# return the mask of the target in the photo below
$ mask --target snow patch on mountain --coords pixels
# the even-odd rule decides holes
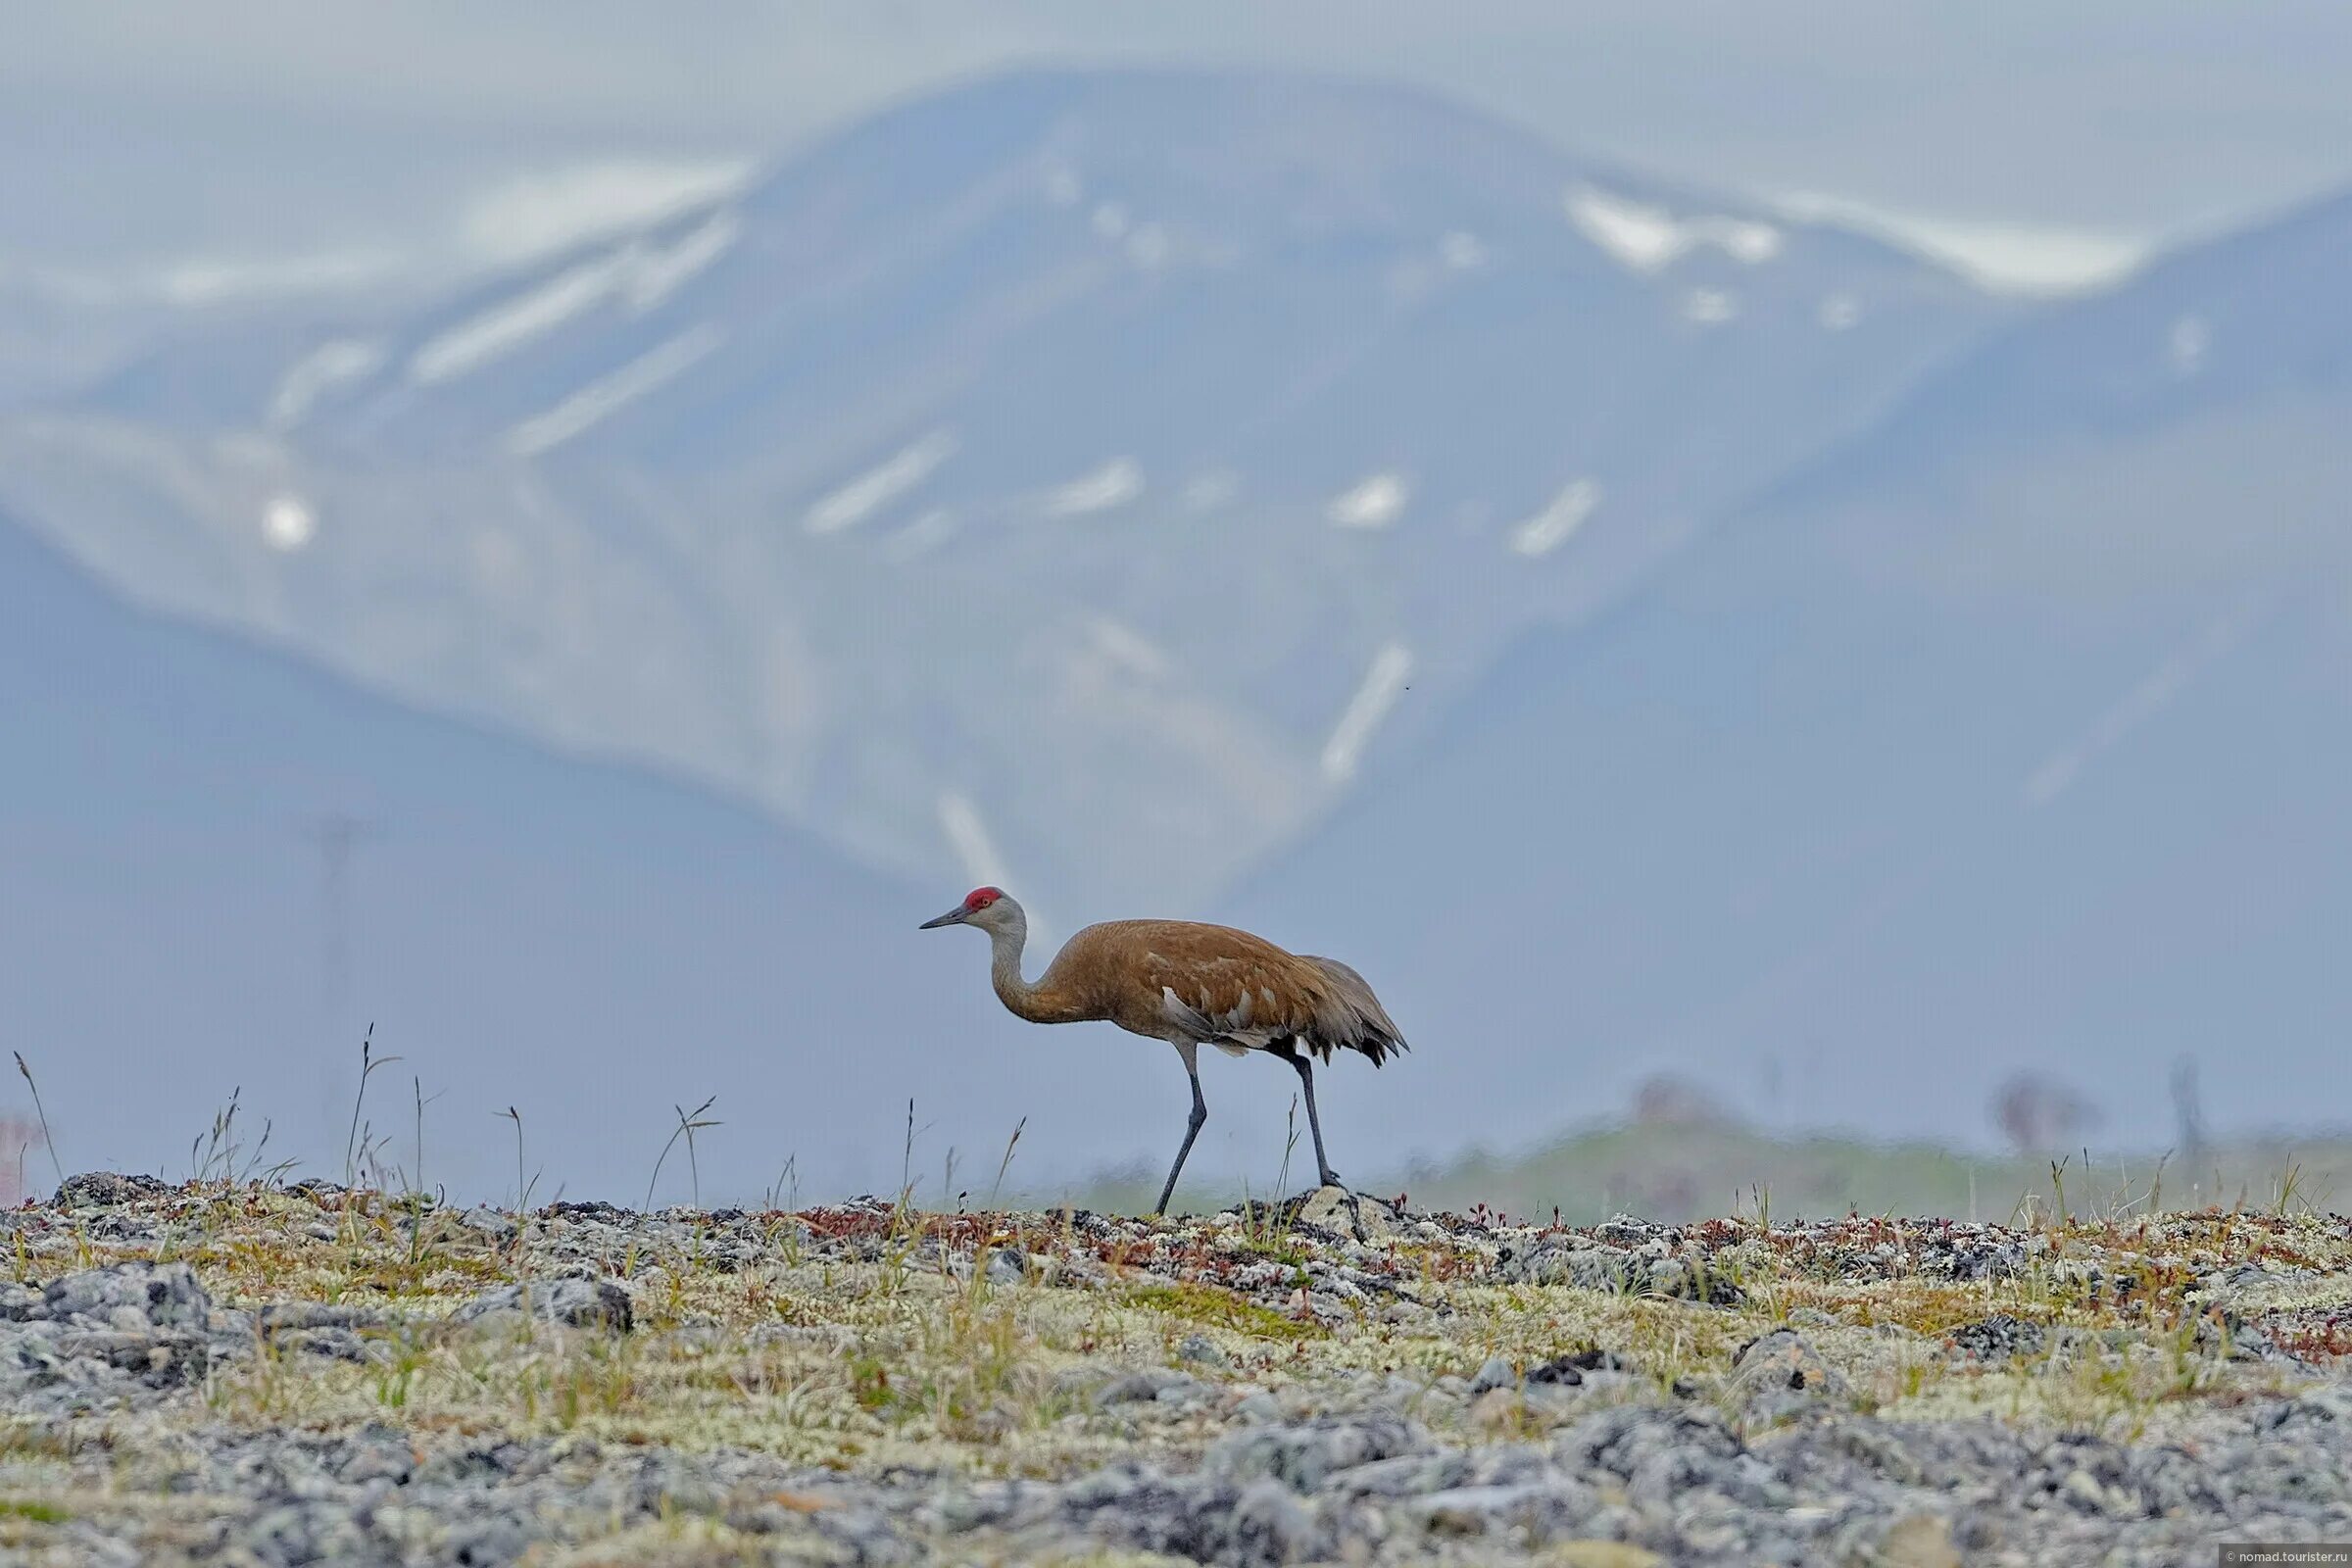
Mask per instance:
[[[272,395],[265,416],[269,429],[279,433],[297,426],[321,396],[333,388],[370,375],[383,366],[387,355],[381,342],[339,337],[323,343],[288,367]]]
[[[803,526],[811,534],[831,534],[856,526],[884,507],[916,488],[957,449],[958,442],[952,431],[936,429],[882,463],[822,497],[807,513]]]
[[[1141,494],[1144,486],[1142,469],[1132,458],[1122,456],[1109,460],[1097,468],[1052,490],[1046,498],[1043,510],[1049,517],[1071,517],[1102,512],[1126,504]]]
[[[1700,288],[1691,290],[1683,301],[1679,311],[1684,318],[1694,324],[1705,326],[1719,325],[1736,318],[1739,313],[1738,297],[1725,290]]]
[[[1751,267],[1771,260],[1781,252],[1786,238],[1778,226],[1756,220],[1717,215],[1679,218],[1663,207],[1633,201],[1589,185],[1571,191],[1565,199],[1569,218],[1582,234],[1626,268],[1643,275],[1658,272],[1696,248],[1711,248]]]
[[[419,386],[441,383],[468,373],[540,337],[572,318],[617,296],[639,313],[653,308],[730,248],[740,233],[740,220],[722,210],[668,244],[649,239],[634,241],[562,271],[546,282],[500,303],[427,340],[410,360],[409,377]]]
[[[1401,514],[1410,497],[1409,483],[1399,474],[1390,470],[1373,474],[1332,499],[1326,510],[1327,519],[1337,526],[1359,529],[1376,529],[1388,527]]]
[[[1601,487],[1591,478],[1580,478],[1566,485],[1543,510],[1514,526],[1509,533],[1510,548],[1518,554],[1531,558],[1543,556],[1558,548],[1587,521],[1601,501]]]
[[[1322,750],[1320,764],[1324,777],[1333,784],[1345,783],[1355,776],[1363,751],[1395,706],[1415,664],[1410,649],[1393,640],[1377,650],[1362,679]]]
[[[668,339],[612,372],[592,382],[546,411],[516,423],[509,432],[506,445],[515,456],[534,457],[578,436],[627,404],[668,382],[716,348],[724,335],[710,323],[704,323]]]

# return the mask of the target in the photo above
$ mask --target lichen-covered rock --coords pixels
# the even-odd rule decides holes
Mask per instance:
[[[209,1325],[213,1301],[186,1263],[126,1262],[69,1274],[52,1282],[44,1291],[39,1315],[55,1321],[117,1327],[147,1327],[202,1330]]]
[[[2004,1313],[1995,1313],[1982,1320],[1962,1325],[1951,1332],[1949,1338],[1955,1353],[1980,1360],[1995,1361],[2042,1355],[2047,1348],[2048,1337],[2044,1326]]]
[[[630,1290],[616,1279],[582,1279],[564,1278],[500,1286],[484,1292],[460,1305],[451,1315],[452,1323],[468,1324],[528,1313],[532,1318],[581,1328],[604,1328],[623,1333],[633,1330],[635,1317]]]
[[[1788,1329],[1776,1329],[1742,1346],[1735,1354],[1728,1395],[1748,1421],[1768,1423],[1813,1412],[1849,1399],[1850,1391],[1843,1376],[1830,1366],[1807,1339]]]
[[[1416,1424],[1383,1411],[1356,1417],[1332,1417],[1301,1423],[1253,1427],[1228,1436],[1213,1446],[1201,1460],[1204,1473],[1240,1483],[1269,1476],[1303,1494],[1319,1490],[1334,1474],[1371,1462],[1424,1451],[1432,1446],[1428,1433]]]
[[[54,1200],[57,1207],[72,1209],[117,1206],[161,1197],[172,1191],[163,1180],[143,1173],[120,1173],[99,1171],[84,1173],[67,1178],[61,1185]]]

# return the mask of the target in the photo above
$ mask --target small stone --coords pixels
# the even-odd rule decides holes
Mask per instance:
[[[1544,1560],[1548,1568],[1663,1568],[1666,1560],[1654,1552],[1626,1543],[1602,1540],[1581,1540],[1557,1543],[1544,1553]]]
[[[353,1305],[318,1302],[274,1302],[260,1308],[257,1321],[263,1332],[274,1332],[318,1329],[347,1329],[380,1322],[380,1315]]]
[[[1518,1375],[1509,1360],[1495,1354],[1485,1361],[1469,1386],[1469,1392],[1474,1397],[1498,1389],[1515,1388],[1518,1384]]]
[[[1531,1386],[1553,1386],[1574,1387],[1583,1383],[1590,1372],[1624,1372],[1631,1369],[1623,1359],[1612,1352],[1593,1348],[1554,1357],[1531,1369],[1524,1380]]]
[[[1267,1478],[1247,1487],[1233,1504],[1231,1526],[1235,1546],[1247,1551],[1250,1561],[1288,1562],[1311,1556],[1315,1531],[1312,1517],[1295,1494],[1278,1481]]]
[[[1267,1423],[1282,1420],[1284,1412],[1279,1399],[1270,1392],[1261,1390],[1246,1396],[1236,1405],[1233,1414],[1235,1419],[1254,1423]]]
[[[1093,1403],[1100,1408],[1155,1400],[1164,1389],[1191,1381],[1183,1374],[1160,1369],[1128,1373],[1113,1379],[1102,1386],[1093,1396]]]
[[[1950,1528],[1945,1519],[1930,1514],[1911,1514],[1897,1520],[1882,1535],[1876,1559],[1886,1568],[1961,1568],[1962,1559],[1952,1540]]]

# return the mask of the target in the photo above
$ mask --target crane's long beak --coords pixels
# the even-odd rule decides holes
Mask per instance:
[[[965,907],[959,906],[921,924],[917,929],[931,929],[963,922],[968,912]]]

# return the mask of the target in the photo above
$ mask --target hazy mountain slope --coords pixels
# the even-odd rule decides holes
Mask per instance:
[[[378,1049],[407,1058],[374,1079],[368,1116],[395,1160],[415,1168],[412,1072],[426,1090],[424,1179],[474,1195],[513,1186],[511,1129],[489,1113],[513,1103],[523,1112],[531,1158],[575,1195],[639,1200],[674,1103],[722,1096],[701,1153],[707,1196],[755,1197],[797,1151],[808,1194],[898,1185],[907,1096],[928,1127],[916,1155],[934,1175],[949,1143],[992,1156],[1020,1114],[1032,1116],[1027,1167],[1078,1171],[1162,1138],[1154,1087],[1182,1100],[1172,1053],[1107,1054],[1110,1030],[1040,1032],[1005,1016],[987,993],[980,948],[912,929],[961,891],[881,879],[750,812],[638,773],[560,760],[513,740],[389,705],[285,658],[128,612],[0,518],[0,1019],[36,1070],[69,1166],[184,1170],[189,1141],[239,1084],[247,1117],[277,1119],[273,1150],[339,1176],[362,1020],[376,1020]],[[329,996],[332,936],[315,831],[329,812],[369,823],[350,861],[347,997]]]
[[[1697,1067],[1747,1109],[1790,1120],[1984,1136],[1989,1089],[2014,1066],[2055,1067],[2109,1106],[2109,1132],[2157,1143],[2168,1134],[2165,1069],[2181,1053],[2200,1055],[2216,1119],[2340,1120],[2350,1106],[2337,1070],[2352,1000],[2334,952],[2352,906],[2352,307],[2333,283],[2352,255],[2352,203],[2334,202],[2160,266],[2121,292],[2028,323],[1936,382],[1886,427],[1726,527],[1597,626],[1527,640],[1446,725],[1427,765],[1396,774],[1237,902],[1241,919],[1305,924],[1380,978],[1415,1043],[1449,1062],[1409,1104],[1366,1102],[1390,1128],[1460,1126],[1482,1111],[1498,1133],[1538,1133],[1661,1066]]]
[[[1516,131],[1399,90],[1244,74],[1070,72],[1000,77],[893,112],[795,160],[738,199],[422,311],[330,334],[258,327],[155,357],[85,402],[0,428],[0,489],[48,536],[145,602],[250,630],[405,698],[570,745],[661,761],[778,809],[878,863],[1017,879],[1052,913],[1197,902],[1342,799],[1367,747],[1403,745],[1515,632],[1605,603],[1707,516],[1862,422],[1998,314],[1944,272],[1884,247],[1573,161]]]

